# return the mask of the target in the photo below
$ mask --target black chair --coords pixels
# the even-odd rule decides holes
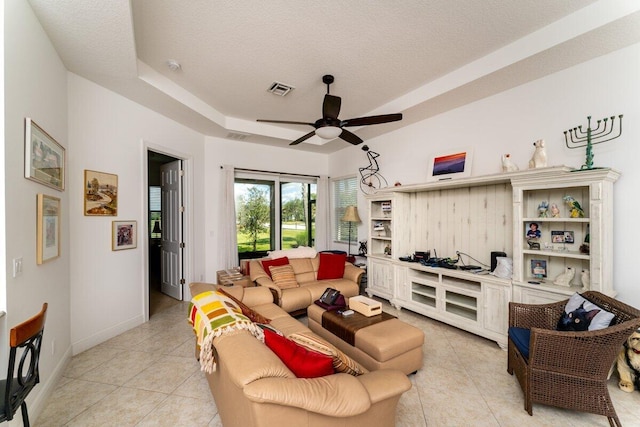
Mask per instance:
[[[44,303],[41,311],[35,316],[16,326],[10,330],[10,354],[7,377],[0,382],[0,422],[12,420],[18,408],[21,407],[23,422],[24,427],[29,427],[27,407],[25,400],[30,391],[39,383],[39,359],[48,304]],[[16,370],[16,360],[18,353],[18,349],[22,349],[20,359]]]

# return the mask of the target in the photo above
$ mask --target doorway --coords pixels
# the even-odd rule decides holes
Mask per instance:
[[[175,282],[180,280],[183,276],[182,272],[183,258],[181,246],[174,250],[176,235],[181,241],[182,231],[182,220],[176,220],[181,214],[180,210],[181,200],[176,200],[173,196],[173,203],[167,203],[167,186],[165,185],[167,169],[178,169],[182,160],[163,153],[147,150],[147,156],[148,186],[147,190],[148,204],[148,251],[149,255],[148,272],[149,283],[148,296],[149,317],[179,303],[182,297],[181,293],[171,292],[176,290]],[[174,278],[168,279],[168,270]],[[176,192],[176,188],[169,188],[169,191]],[[173,252],[167,256],[167,248]],[[181,193],[179,187],[177,193]],[[181,292],[181,284],[178,284]]]

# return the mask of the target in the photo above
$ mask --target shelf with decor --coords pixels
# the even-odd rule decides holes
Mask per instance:
[[[514,300],[527,303],[557,301],[582,290],[597,290],[609,295],[614,295],[612,275],[613,185],[620,173],[609,169],[595,169],[562,173],[552,179],[530,176],[512,181],[514,196],[514,264],[513,268]],[[558,277],[570,277],[571,273],[574,277],[569,281]]]

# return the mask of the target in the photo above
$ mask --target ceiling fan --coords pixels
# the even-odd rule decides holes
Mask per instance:
[[[332,139],[338,137],[354,145],[360,144],[364,141],[353,133],[345,129],[345,127],[360,126],[387,123],[402,120],[402,113],[371,116],[342,120],[338,119],[341,105],[341,98],[330,94],[330,86],[334,81],[333,75],[324,75],[322,80],[327,86],[327,93],[324,98],[322,113],[322,117],[313,123],[292,121],[267,120],[259,119],[256,121],[260,122],[301,125],[309,125],[316,129],[289,144],[296,145],[316,135],[324,139]]]

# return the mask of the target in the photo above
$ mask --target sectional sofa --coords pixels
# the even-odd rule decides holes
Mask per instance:
[[[250,333],[244,330],[216,337],[213,341],[217,363],[216,371],[205,374],[224,427],[269,427],[280,425],[319,427],[338,425],[347,427],[394,426],[397,404],[402,394],[411,388],[411,383],[405,374],[398,370],[379,370],[356,376],[346,373],[337,373],[315,378],[298,378],[270,348]],[[280,331],[286,336],[301,335],[313,338],[315,334],[303,324],[274,303],[268,287],[243,287],[223,288],[229,293],[256,312],[270,320],[269,326]],[[192,296],[216,289],[216,285],[204,283],[191,283],[190,288]]]

